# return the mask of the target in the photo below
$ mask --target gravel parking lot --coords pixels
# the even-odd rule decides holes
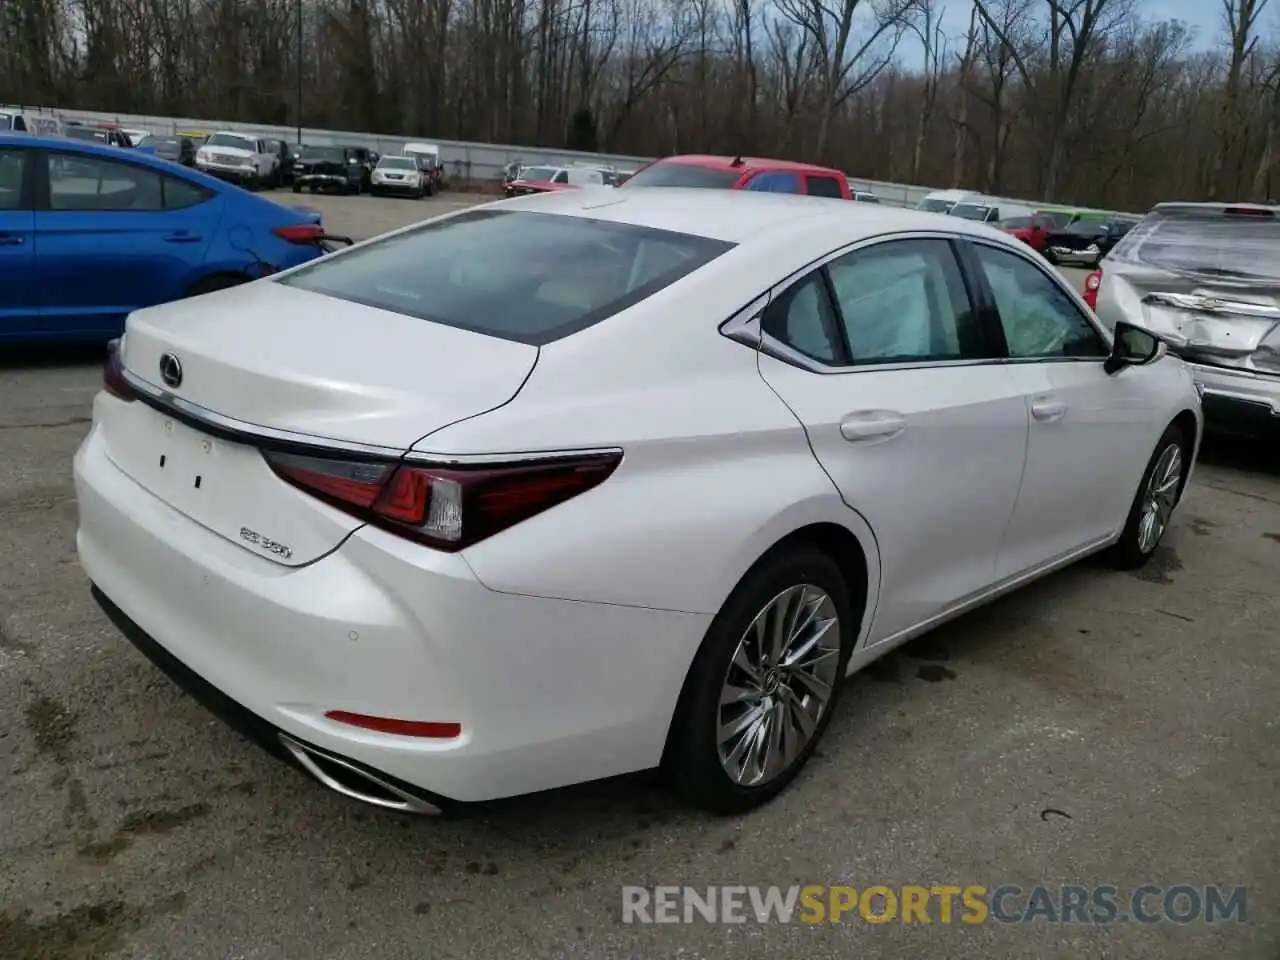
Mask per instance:
[[[1116,574],[1087,561],[923,638],[853,679],[819,754],[798,782],[773,804],[741,820],[709,818],[680,809],[644,778],[560,791],[462,821],[415,820],[356,807],[273,760],[210,717],[121,638],[92,604],[74,549],[76,509],[69,462],[87,427],[101,360],[96,351],[0,359],[0,791],[8,825],[0,836],[0,958],[359,959],[363,958],[828,958],[1258,958],[1280,958],[1280,661],[1276,575],[1280,558],[1280,473],[1245,447],[1211,446],[1159,555],[1137,574]],[[1247,886],[1247,923],[986,924],[880,925],[623,925],[621,885],[722,884],[889,884],[1117,886],[1122,898],[1139,885]],[[321,208],[332,231],[368,236],[475,197],[409,201],[282,194],[277,199]]]

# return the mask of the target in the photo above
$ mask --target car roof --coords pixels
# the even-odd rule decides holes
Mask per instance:
[[[661,158],[655,163],[670,163],[729,171],[735,170],[745,174],[762,170],[792,170],[832,174],[842,178],[847,176],[836,169],[802,162],[753,157],[743,157],[689,154]],[[742,161],[735,165],[734,160]]]
[[[691,188],[652,187],[643,190],[567,191],[505,200],[494,204],[494,208],[552,213],[654,228],[741,244],[768,241],[771,236],[784,236],[797,221],[806,220],[811,228],[819,226],[812,221],[822,220],[820,231],[831,240],[831,247],[883,233],[941,230],[1010,242],[1005,234],[986,225],[932,213],[880,205],[860,205],[838,198]]]

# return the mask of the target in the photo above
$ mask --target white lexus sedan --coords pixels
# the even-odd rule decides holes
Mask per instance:
[[[525,197],[439,217],[252,284],[134,313],[109,361],[90,432],[76,456],[80,556],[99,604],[134,644],[217,713],[336,792],[392,809],[430,813],[658,766],[687,801],[716,812],[746,811],[779,793],[807,762],[833,715],[844,676],[945,620],[1096,551],[1133,568],[1155,551],[1191,473],[1201,434],[1200,402],[1187,367],[1152,335],[1120,323],[1113,339],[1061,278],[1016,239],[959,218],[816,198],[726,191],[656,189]]]

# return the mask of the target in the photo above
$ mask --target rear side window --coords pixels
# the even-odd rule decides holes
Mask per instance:
[[[1136,262],[1173,272],[1213,278],[1252,280],[1273,283],[1280,282],[1280,220],[1269,210],[1254,208],[1209,208],[1156,210],[1137,226],[1129,230],[1111,254],[1111,258]]]
[[[749,180],[743,188],[748,191],[767,192],[790,194],[802,194],[804,191],[800,175],[790,172],[775,171],[757,174]]]
[[[293,287],[517,342],[542,345],[587,328],[643,300],[731,249],[734,244],[691,235],[582,218],[517,211],[478,210],[423,225],[332,258],[322,259],[277,281]]]
[[[839,181],[832,177],[819,175],[811,175],[807,176],[808,193],[811,195],[832,198],[843,198],[844,194],[841,189]]]
[[[658,162],[636,173],[625,182],[624,187],[670,187],[728,189],[733,187],[741,177],[741,171],[704,167],[672,162]]]

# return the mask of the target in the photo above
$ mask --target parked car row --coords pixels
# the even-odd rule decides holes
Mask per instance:
[[[0,342],[102,342],[121,333],[126,316],[134,310],[243,283],[312,260],[349,239],[326,234],[320,213],[283,206],[237,188],[194,167],[185,167],[141,151],[63,137],[40,137],[24,134],[0,134]]]

